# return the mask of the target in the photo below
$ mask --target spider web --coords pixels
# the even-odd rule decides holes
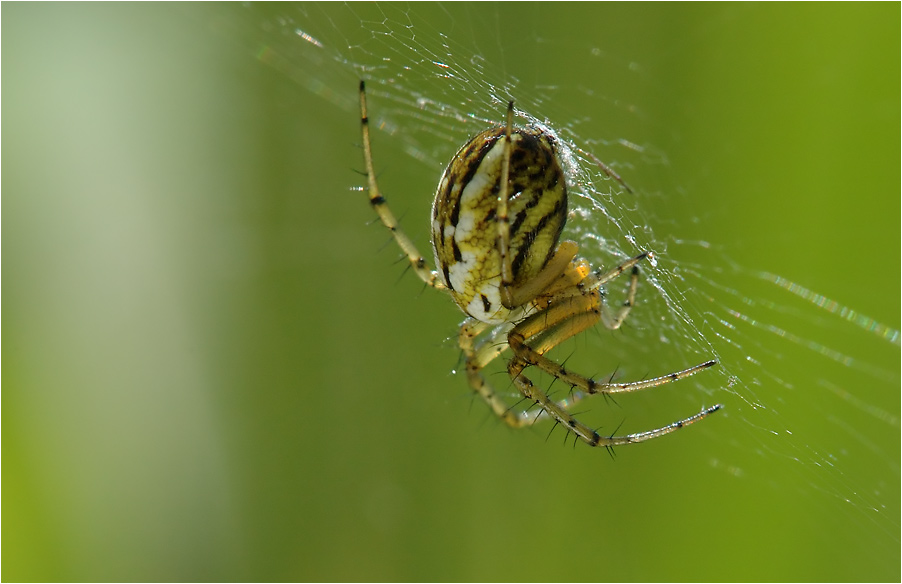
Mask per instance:
[[[843,538],[865,538],[877,556],[897,554],[899,539],[899,333],[896,322],[887,325],[795,281],[792,275],[769,272],[768,258],[759,258],[751,268],[738,259],[730,241],[705,237],[704,222],[718,220],[719,210],[693,208],[690,189],[675,182],[668,153],[649,139],[657,122],[640,105],[617,94],[620,88],[652,83],[642,67],[591,39],[573,39],[560,32],[539,30],[508,37],[505,9],[440,8],[425,15],[418,8],[393,5],[305,5],[289,7],[250,6],[255,26],[239,30],[262,62],[277,69],[352,119],[357,109],[356,81],[366,79],[375,139],[403,150],[412,165],[436,179],[454,152],[469,137],[502,119],[506,101],[515,99],[519,122],[547,124],[570,148],[571,210],[566,236],[577,240],[592,265],[611,266],[646,249],[656,252],[656,263],[645,267],[638,305],[623,333],[588,341],[594,350],[574,350],[580,365],[637,377],[662,374],[715,358],[720,366],[680,383],[680,391],[646,392],[631,402],[629,424],[646,424],[632,413],[633,409],[692,414],[705,405],[723,402],[730,433],[713,452],[707,463],[736,480],[753,481],[764,492],[792,490],[842,517]],[[536,69],[549,70],[541,55],[551,50],[587,64],[585,70],[606,70],[607,77],[549,73],[515,77],[504,64],[514,58],[537,61]],[[425,217],[430,201],[392,193],[394,209]],[[632,195],[598,167],[596,155],[635,189]],[[424,250],[424,233],[409,217],[404,225]],[[876,306],[878,316],[897,319],[896,307]],[[716,441],[720,437],[702,424],[697,429]],[[615,283],[607,292],[615,298],[624,291]],[[841,272],[836,277],[856,278],[860,275]]]

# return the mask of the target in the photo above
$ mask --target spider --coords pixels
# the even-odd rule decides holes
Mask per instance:
[[[611,447],[641,442],[670,433],[705,418],[723,406],[717,405],[702,409],[699,413],[653,430],[617,436],[601,434],[576,419],[567,409],[585,395],[631,392],[680,380],[717,364],[714,359],[678,372],[640,381],[621,383],[599,381],[573,372],[544,355],[547,351],[599,322],[611,330],[619,328],[635,304],[640,261],[653,259],[653,252],[643,252],[608,271],[592,270],[584,260],[576,258],[578,247],[573,241],[559,241],[567,217],[567,187],[556,137],[539,127],[513,127],[514,105],[509,101],[505,125],[485,130],[467,142],[453,158],[439,181],[432,209],[432,240],[437,271],[432,269],[399,225],[377,186],[368,123],[365,83],[360,81],[359,92],[363,152],[369,202],[401,248],[416,275],[431,288],[447,291],[468,317],[459,328],[458,342],[466,363],[466,373],[470,386],[499,418],[512,427],[521,427],[547,416],[591,446]],[[510,349],[507,369],[514,386],[532,406],[525,411],[514,411],[485,380],[483,368]],[[523,373],[532,366],[571,386],[570,399],[555,402]],[[629,272],[627,299],[615,313],[603,303],[601,286]],[[615,179],[621,180],[602,164],[601,168]]]

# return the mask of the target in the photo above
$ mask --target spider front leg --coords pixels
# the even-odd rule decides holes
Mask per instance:
[[[716,361],[710,361],[682,371],[643,381],[624,383],[600,382],[571,372],[544,355],[547,351],[569,338],[595,325],[602,317],[600,296],[597,290],[591,289],[578,295],[565,295],[545,309],[530,316],[518,323],[508,334],[508,344],[515,355],[509,363],[508,371],[516,386],[525,397],[531,400],[560,424],[569,429],[591,446],[610,446],[639,442],[667,434],[701,419],[720,409],[719,405],[708,408],[692,416],[655,430],[617,437],[604,437],[575,419],[562,405],[550,399],[546,393],[522,373],[528,366],[535,366],[573,387],[589,394],[600,393],[608,394],[633,391],[657,386],[687,377],[714,365]],[[531,339],[536,339],[533,345],[526,342]],[[634,292],[635,283],[630,284]]]
[[[398,222],[388,206],[385,199],[381,194],[376,181],[372,153],[368,120],[365,87],[365,83],[361,80],[359,87],[359,92],[361,119],[361,127],[365,168],[368,186],[368,197],[371,205],[378,215],[381,221],[389,230],[404,253],[417,276],[428,285],[437,289],[445,288],[436,272],[430,268],[422,255],[410,239],[400,229]]]
[[[508,344],[516,356],[527,366],[536,366],[558,379],[589,394],[605,393],[610,394],[628,392],[655,387],[691,376],[716,364],[714,359],[681,371],[642,381],[619,383],[597,381],[572,372],[545,356],[544,353],[571,337],[597,324],[601,317],[601,306],[599,294],[593,291],[580,296],[566,297],[552,304],[546,309],[524,319],[508,333]],[[540,347],[533,347],[526,341],[538,336],[542,341]]]
[[[694,415],[663,427],[648,431],[619,436],[603,436],[593,429],[580,422],[556,402],[552,400],[526,376],[521,373],[529,364],[514,356],[509,365],[509,372],[515,384],[524,396],[533,401],[559,424],[568,429],[590,446],[602,446],[608,448],[619,445],[638,443],[668,434],[698,421],[704,418],[721,408],[719,404],[705,409]]]

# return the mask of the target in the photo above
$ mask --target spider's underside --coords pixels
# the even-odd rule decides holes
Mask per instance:
[[[554,136],[536,127],[514,128],[512,101],[508,107],[506,125],[484,131],[466,143],[454,157],[439,182],[432,211],[432,238],[437,270],[431,270],[412,242],[400,229],[379,190],[375,177],[368,123],[365,86],[360,82],[361,126],[369,202],[406,255],[415,273],[429,286],[447,291],[469,317],[461,326],[458,342],[466,361],[466,373],[471,386],[497,416],[513,427],[520,427],[546,415],[590,445],[608,447],[645,441],[674,431],[699,420],[722,408],[718,405],[706,408],[694,415],[654,430],[618,436],[604,436],[574,418],[567,409],[583,395],[631,392],[683,379],[717,363],[712,360],[685,370],[642,381],[623,383],[601,382],[572,372],[545,356],[546,351],[600,322],[609,329],[618,329],[634,305],[640,261],[654,257],[647,251],[607,271],[592,271],[584,260],[576,259],[577,243],[559,240],[567,216],[567,187]],[[486,382],[482,370],[510,348],[507,370],[521,396],[536,406],[535,413],[513,410]],[[529,366],[538,368],[572,387],[569,400],[555,402],[523,373]],[[602,301],[601,287],[626,272],[630,275],[626,302],[614,313]]]

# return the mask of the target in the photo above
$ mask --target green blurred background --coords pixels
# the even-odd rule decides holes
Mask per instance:
[[[349,189],[362,183],[353,68],[308,58],[310,42],[276,68],[259,55],[295,25],[328,44],[378,40],[379,23],[410,24],[424,50],[440,48],[443,33],[465,45],[478,38],[480,54],[529,86],[569,87],[552,106],[576,116],[607,102],[582,137],[610,127],[610,136],[641,137],[666,153],[667,164],[629,169],[631,183],[674,193],[654,200],[658,231],[675,229],[674,237],[715,242],[731,260],[697,259],[723,287],[712,292],[724,307],[774,290],[727,270],[732,263],[785,276],[897,329],[900,321],[900,6],[886,5],[518,5],[301,6],[5,4],[3,8],[3,276],[3,580],[900,580],[899,348],[787,294],[770,313],[775,330],[749,326],[735,334],[771,365],[754,364],[711,335],[728,371],[742,381],[729,392],[691,386],[617,400],[631,431],[670,421],[716,399],[727,406],[723,414],[676,435],[616,454],[562,446],[560,433],[545,442],[546,428],[509,433],[470,403],[450,340],[461,317],[446,298],[426,292],[399,266],[362,195]],[[426,242],[425,212],[438,171],[406,154],[403,137],[376,133],[377,164],[404,224],[421,245]],[[637,377],[671,364],[614,363]],[[618,116],[618,99],[641,104],[641,116]],[[841,368],[810,342],[854,359]],[[576,344],[584,364],[599,348]],[[373,108],[389,105],[374,82]],[[465,135],[446,145],[449,158]]]

